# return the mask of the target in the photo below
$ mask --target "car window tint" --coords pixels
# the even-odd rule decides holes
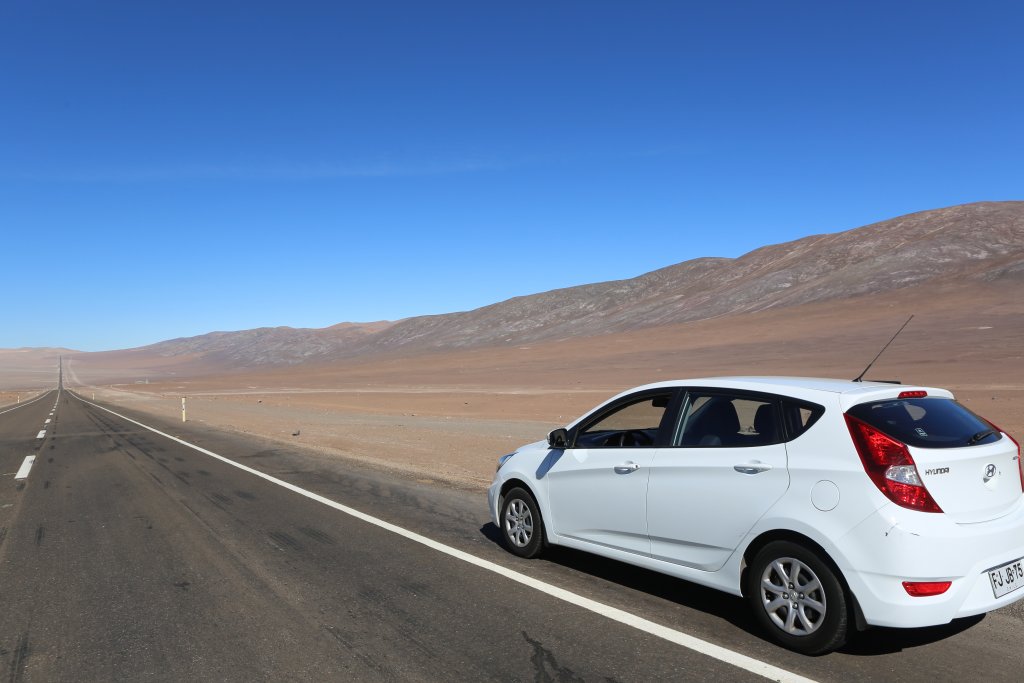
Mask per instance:
[[[952,399],[938,398],[907,398],[872,402],[856,405],[848,413],[900,441],[911,446],[925,448],[947,448],[986,444],[998,441],[1001,437],[989,424]]]
[[[806,403],[800,403],[786,399],[782,404],[782,415],[789,441],[797,438],[810,428],[824,412],[824,407],[816,404]]]
[[[619,447],[645,447],[655,445],[657,434],[672,394],[648,396],[640,400],[628,403],[602,416],[596,421],[584,427],[576,438],[576,447],[598,448]]]
[[[714,393],[699,393],[691,392],[687,396],[672,442],[673,446],[694,447],[753,447],[782,442],[777,404],[774,400]]]

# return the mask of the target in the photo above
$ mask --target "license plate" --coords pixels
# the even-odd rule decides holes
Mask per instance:
[[[988,572],[994,595],[997,598],[1024,587],[1024,557],[993,569]]]

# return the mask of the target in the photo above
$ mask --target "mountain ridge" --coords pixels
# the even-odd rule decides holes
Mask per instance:
[[[974,203],[918,212],[835,233],[816,234],[783,243],[764,246],[735,258],[701,257],[657,269],[634,278],[587,284],[516,297],[468,311],[368,323],[342,323],[324,328],[265,327],[234,332],[216,332],[125,350],[88,355],[118,354],[144,357],[169,363],[187,361],[229,369],[286,366],[309,362],[348,359],[369,354],[518,344],[595,335],[726,316],[895,290],[937,280],[1005,281],[1024,286],[1024,201]]]

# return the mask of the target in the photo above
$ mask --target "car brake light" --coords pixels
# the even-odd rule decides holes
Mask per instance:
[[[945,593],[951,585],[951,581],[931,582],[918,582],[904,581],[902,584],[907,593],[913,597],[925,597],[939,595]]]
[[[866,472],[876,486],[889,500],[905,508],[926,512],[943,512],[923,484],[915,464],[906,445],[890,437],[879,430],[858,419],[847,414],[845,418],[853,441]]]
[[[928,396],[927,391],[919,390],[912,390],[910,391],[903,391],[898,395],[898,399],[917,398],[923,398]]]
[[[1015,445],[1018,451],[1017,458],[1022,492],[1024,492],[1024,461],[1022,461],[1022,453],[1020,443],[1009,434],[987,419],[985,421],[994,429],[1007,436]]]

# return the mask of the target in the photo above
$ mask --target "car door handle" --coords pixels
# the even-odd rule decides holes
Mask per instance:
[[[772,465],[765,463],[754,461],[754,462],[736,465],[734,466],[734,470],[741,473],[751,475],[760,473],[773,469]]]
[[[639,469],[639,464],[630,462],[614,467],[614,471],[618,474],[628,474],[635,471]]]

